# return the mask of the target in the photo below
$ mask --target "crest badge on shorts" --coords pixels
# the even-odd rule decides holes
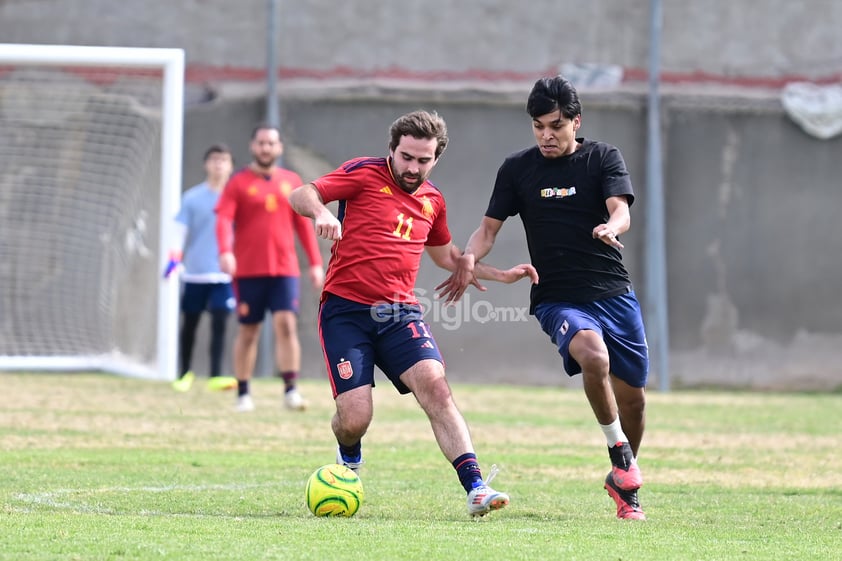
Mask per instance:
[[[346,380],[352,377],[353,373],[352,365],[349,361],[345,360],[337,363],[337,370],[339,377]]]

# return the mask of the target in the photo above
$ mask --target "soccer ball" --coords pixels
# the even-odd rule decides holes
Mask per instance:
[[[310,511],[318,517],[337,516],[351,517],[358,511],[364,496],[363,487],[361,481],[356,473],[347,467],[337,464],[330,464],[319,467],[310,477],[307,482],[305,492],[305,501]]]

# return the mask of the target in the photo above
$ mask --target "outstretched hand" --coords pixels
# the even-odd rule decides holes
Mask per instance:
[[[481,291],[487,291],[486,287],[480,284],[475,273],[475,257],[471,254],[466,254],[456,259],[457,267],[447,279],[435,287],[437,299],[443,299],[446,305],[457,302],[462,296],[467,288],[472,285]],[[493,280],[504,283],[510,284],[527,277],[536,285],[539,281],[539,276],[534,266],[528,263],[518,265],[503,271],[486,267],[485,274],[493,273]]]
[[[443,299],[446,305],[457,302],[464,293],[468,286],[473,285],[479,290],[484,292],[488,289],[480,283],[473,273],[465,273],[458,269],[453,273],[444,281],[435,287],[436,292],[436,299]]]
[[[624,245],[619,240],[614,230],[609,228],[607,224],[601,224],[592,229],[592,237],[599,240],[608,245],[617,249],[623,249]]]
[[[508,284],[514,283],[523,278],[529,277],[533,285],[539,283],[539,276],[535,267],[531,264],[521,264],[502,272],[501,282]]]
[[[475,256],[472,254],[459,254],[454,245],[453,250],[453,255],[456,266],[451,275],[446,280],[434,288],[437,291],[436,298],[445,300],[445,305],[457,302],[461,298],[468,286],[472,285],[482,292],[487,290],[484,286],[480,284],[475,274]]]

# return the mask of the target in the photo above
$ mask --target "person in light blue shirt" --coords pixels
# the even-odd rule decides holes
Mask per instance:
[[[211,316],[210,366],[208,387],[215,390],[232,389],[237,386],[235,378],[221,374],[225,343],[226,326],[230,315],[236,305],[230,276],[220,270],[215,230],[216,216],[214,210],[221,192],[233,170],[233,159],[230,149],[222,144],[214,144],[208,148],[204,156],[206,180],[184,191],[180,210],[175,218],[175,236],[170,254],[170,263],[178,265],[167,269],[166,276],[177,269],[184,284],[181,300],[181,311],[182,319],[179,340],[181,366],[178,379],[172,384],[175,390],[185,392],[190,389],[195,377],[191,365],[196,333],[202,315],[206,310]]]

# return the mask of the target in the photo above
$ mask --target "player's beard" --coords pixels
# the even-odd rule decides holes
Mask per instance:
[[[407,193],[412,193],[419,188],[426,178],[421,174],[414,176],[410,174],[403,174],[397,177],[397,181],[400,187]]]
[[[255,162],[260,168],[265,169],[271,169],[276,162],[277,158],[271,155],[261,154],[255,154],[254,157]]]

